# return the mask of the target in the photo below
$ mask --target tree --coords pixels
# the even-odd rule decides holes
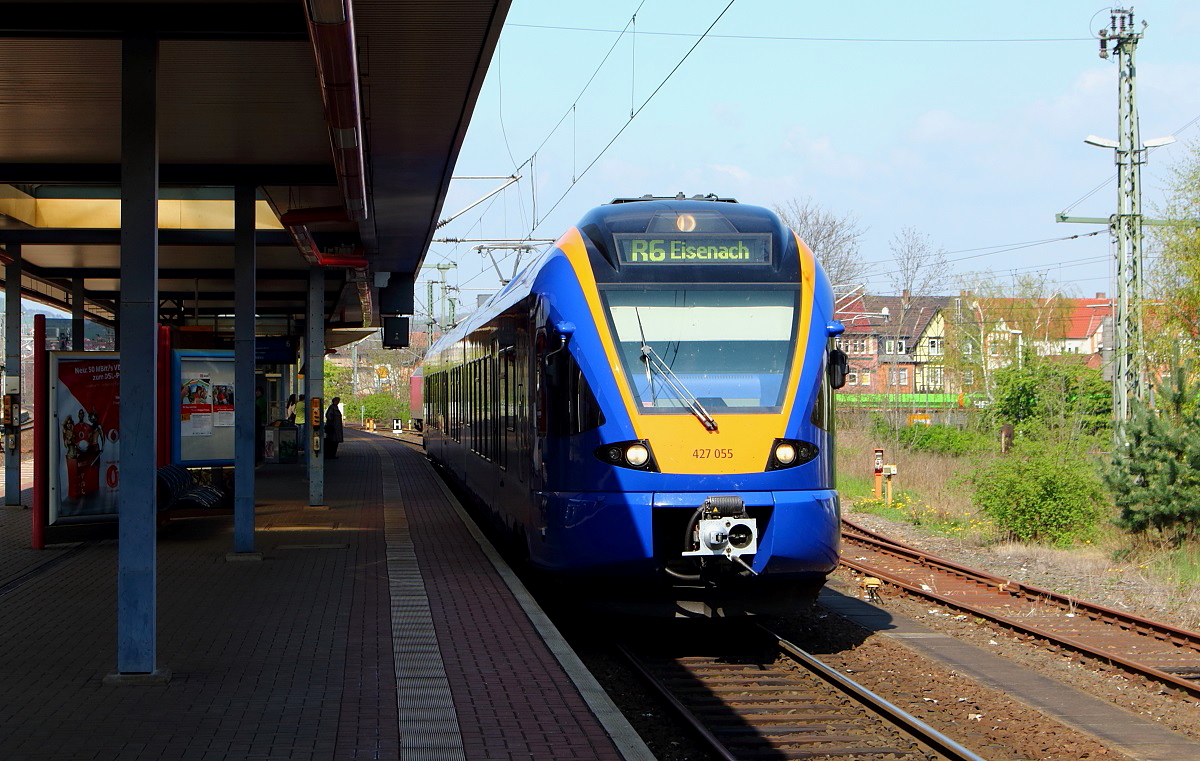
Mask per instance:
[[[963,392],[979,392],[990,401],[996,396],[995,375],[999,368],[1022,364],[1026,357],[1062,354],[1063,341],[1070,325],[1071,304],[1058,287],[1044,276],[1025,275],[1003,282],[993,273],[983,272],[960,279],[960,294],[947,310],[946,369]]]
[[[893,422],[899,425],[905,410],[904,402],[910,389],[917,389],[926,370],[913,360],[917,347],[912,343],[920,339],[922,329],[945,307],[945,299],[934,298],[945,276],[944,251],[934,248],[928,237],[910,228],[905,228],[893,238],[891,248],[897,262],[897,270],[889,273],[892,284],[898,294],[881,327],[880,335],[885,351],[880,353],[880,371],[889,395],[887,403]],[[886,350],[887,346],[895,346],[895,354]],[[910,388],[907,381],[910,372],[912,384]]]
[[[1169,542],[1180,542],[1195,538],[1200,526],[1200,384],[1195,379],[1193,362],[1175,362],[1158,385],[1154,408],[1144,400],[1131,400],[1131,418],[1125,425],[1126,447],[1113,453],[1112,467],[1105,471],[1104,477],[1121,511],[1117,524],[1128,531],[1143,535],[1153,532],[1159,539]]]
[[[1193,350],[1200,344],[1200,222],[1200,149],[1200,142],[1192,144],[1190,152],[1181,164],[1174,168],[1166,206],[1159,211],[1163,217],[1177,224],[1153,227],[1153,242],[1161,252],[1154,269],[1154,277],[1148,279],[1146,296],[1161,304],[1144,312],[1144,319],[1152,329],[1145,330],[1147,350],[1160,361],[1167,359],[1180,341]]]
[[[994,401],[989,410],[996,423],[1013,425],[1018,434],[1034,434],[1061,441],[1076,441],[1109,431],[1112,418],[1112,400],[1111,389],[1099,370],[1077,362],[1059,361],[1037,355],[1027,347],[1021,362],[1008,365],[996,372]]]
[[[925,296],[932,295],[944,289],[947,267],[944,248],[935,247],[929,235],[917,232],[915,228],[905,227],[893,237],[890,247],[896,262],[896,270],[889,274],[889,279],[896,292],[913,296]]]
[[[352,388],[351,369],[347,367],[342,367],[334,364],[325,358],[324,363],[324,391],[327,398],[331,399],[336,396],[346,399],[350,397]]]
[[[869,268],[859,254],[861,240],[865,232],[859,225],[857,217],[850,215],[840,216],[819,206],[808,197],[801,201],[794,199],[773,207],[774,211],[810,248],[825,271],[831,283],[840,291],[863,280]]]

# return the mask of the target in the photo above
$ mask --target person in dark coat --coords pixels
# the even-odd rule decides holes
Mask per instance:
[[[343,417],[339,407],[340,397],[334,397],[326,413],[325,422],[325,459],[336,459],[338,446],[343,440]]]

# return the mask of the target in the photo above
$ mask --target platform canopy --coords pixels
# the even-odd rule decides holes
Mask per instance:
[[[159,41],[160,315],[163,324],[230,326],[233,301],[233,188],[248,185],[258,188],[257,307],[259,335],[297,334],[306,312],[306,275],[313,265],[326,268],[326,345],[334,346],[380,324],[381,315],[411,313],[413,281],[433,236],[463,140],[511,0],[294,0],[94,2],[4,2],[0,20],[0,247],[20,246],[26,295],[66,309],[74,283],[81,278],[89,318],[113,321],[120,289],[119,258],[122,39],[150,36]]]

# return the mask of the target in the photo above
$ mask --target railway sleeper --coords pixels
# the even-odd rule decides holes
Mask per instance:
[[[807,701],[823,699],[824,696],[799,692],[771,695],[738,693],[716,694],[705,691],[698,691],[691,693],[675,691],[679,695],[691,701],[694,705],[711,707],[715,706],[741,709],[751,707],[757,707],[775,710],[782,708],[803,707]]]

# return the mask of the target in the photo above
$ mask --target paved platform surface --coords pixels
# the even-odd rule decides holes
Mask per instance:
[[[130,760],[267,761],[281,759],[651,759],[651,754],[578,662],[505,566],[481,544],[419,452],[391,437],[349,431],[336,460],[326,463],[326,507],[308,507],[304,471],[300,465],[261,465],[256,471],[256,547],[263,560],[230,562],[232,515],[176,520],[159,530],[157,666],[171,675],[166,685],[108,685],[116,663],[116,541],[101,539],[30,549],[30,511],[13,507],[0,508],[0,758],[4,761]]]

